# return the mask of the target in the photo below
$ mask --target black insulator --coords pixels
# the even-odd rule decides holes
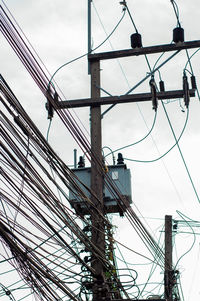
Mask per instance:
[[[191,77],[191,83],[192,89],[197,89],[196,80],[195,76],[193,74]]]
[[[118,157],[117,162],[118,166],[120,164],[124,164],[124,159],[121,153],[118,153]]]
[[[189,86],[186,74],[184,74],[183,77],[183,95],[184,101],[186,108],[188,108],[190,100],[189,90]]]
[[[176,43],[180,42],[184,42],[184,29],[180,27],[177,27],[173,29],[173,42]]]
[[[79,157],[78,168],[82,168],[85,167],[85,164],[83,156],[81,156]]]
[[[46,109],[48,112],[48,116],[47,118],[51,120],[53,117],[54,111],[51,101],[49,99],[51,98],[50,87],[48,87],[47,91],[47,95],[46,93],[47,97]],[[57,95],[56,91],[54,97],[56,97],[56,93]]]
[[[134,48],[141,48],[142,46],[142,39],[140,34],[139,33],[135,33],[131,35],[131,47]]]
[[[160,80],[159,85],[161,93],[162,92],[166,91],[165,90],[164,81]]]
[[[152,97],[152,106],[153,110],[157,111],[158,103],[157,97],[156,86],[155,82],[153,77],[152,77],[149,83],[150,85]]]

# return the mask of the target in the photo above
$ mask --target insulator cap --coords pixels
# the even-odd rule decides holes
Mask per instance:
[[[83,156],[81,156],[79,157],[78,168],[82,168],[85,167],[85,164]]]
[[[166,91],[165,90],[164,81],[160,80],[159,85],[161,93],[162,92]]]
[[[134,48],[138,48],[136,47],[141,48],[142,46],[142,39],[140,34],[139,33],[135,33],[131,35],[131,47]]]
[[[192,89],[197,89],[196,80],[195,76],[193,74],[191,77],[191,83]]]
[[[180,27],[177,27],[173,29],[173,42],[176,43],[180,42],[184,42],[184,29]]]
[[[118,166],[120,164],[124,164],[124,159],[121,153],[118,153],[118,157],[117,162]]]

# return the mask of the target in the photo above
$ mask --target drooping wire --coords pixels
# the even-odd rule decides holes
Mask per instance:
[[[119,148],[114,150],[110,153],[108,153],[105,157],[109,156],[109,155],[114,153],[116,152],[124,149],[135,145],[143,141],[150,135],[154,128],[156,120],[157,114],[157,112],[155,112],[153,123],[148,133],[142,138],[135,142],[125,146]]]
[[[167,155],[177,144],[177,142],[179,142],[184,132],[188,121],[189,115],[189,108],[187,111],[186,119],[182,130],[178,138],[176,143],[167,151],[162,155],[155,159],[149,160],[140,160],[127,158],[123,158],[126,160],[140,163],[152,163],[157,161],[161,159]]]

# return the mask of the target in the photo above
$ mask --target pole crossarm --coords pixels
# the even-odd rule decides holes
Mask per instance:
[[[91,106],[92,107],[103,105],[115,104],[126,103],[138,102],[147,101],[151,101],[152,99],[152,94],[150,93],[137,93],[139,94],[134,94],[117,96],[113,96],[94,98],[80,99],[65,101],[60,101],[56,103],[56,105],[57,109],[74,108]],[[184,92],[183,90],[171,90],[173,91],[157,92],[157,97],[159,100],[172,99],[183,98]],[[189,93],[190,97],[194,97],[195,95],[195,90],[190,88]]]
[[[91,54],[88,55],[88,59],[89,61],[102,60],[112,59],[124,57],[133,56],[137,56],[141,55],[159,53],[163,52],[176,51],[186,49],[196,48],[200,47],[200,40],[195,40],[197,41],[192,41],[182,42],[175,44],[167,44],[137,48],[131,49],[119,50],[107,52]]]

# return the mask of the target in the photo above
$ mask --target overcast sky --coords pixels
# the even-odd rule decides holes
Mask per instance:
[[[140,163],[126,160],[127,167],[131,169],[132,177],[132,191],[133,207],[139,216],[143,216],[158,237],[166,214],[173,215],[174,219],[182,220],[176,211],[179,211],[192,220],[200,221],[200,187],[199,183],[200,149],[200,130],[199,126],[200,106],[199,99],[196,97],[191,99],[189,110],[189,119],[179,145],[182,153],[182,158],[177,147],[170,151],[164,158],[153,163]],[[41,0],[5,0],[5,2],[48,70],[52,74],[63,64],[87,52],[87,1]],[[105,115],[102,121],[103,135],[103,145],[114,150],[137,141],[144,137],[149,131],[154,119],[154,113],[151,102],[146,103],[117,105]],[[34,82],[2,35],[0,35],[1,52],[0,59],[0,72],[13,90],[19,100],[38,126],[45,136],[49,123],[45,109],[46,100]],[[127,3],[138,30],[142,36],[143,46],[149,46],[172,43],[172,32],[177,22],[170,0],[129,0]],[[123,95],[149,73],[147,62],[144,57],[131,57],[124,59],[102,62],[101,69],[102,88],[114,95]],[[124,157],[129,159],[145,161],[156,159],[166,152],[174,145],[175,141],[163,108],[159,102],[156,122],[151,135],[141,143],[121,151]],[[54,78],[67,99],[86,98],[90,96],[90,78],[87,73],[87,58],[85,57],[60,70]],[[122,15],[122,7],[117,0],[93,0],[92,9],[92,47],[99,45],[114,28]],[[199,255],[199,235],[197,235],[195,245],[190,253],[181,259],[178,267],[181,273],[182,287],[186,301],[197,300],[200,296],[198,281],[198,273],[200,268]],[[83,155],[75,142],[56,116],[53,120],[49,136],[50,143],[67,164],[73,164],[73,149],[78,148],[78,155]],[[199,31],[200,9],[198,0],[176,0],[179,8],[180,22],[185,31],[185,40],[200,40]],[[161,76],[165,84],[166,90],[177,90],[182,88],[182,82],[183,70],[187,61],[187,56],[184,50],[161,69]],[[110,39],[111,44],[107,41],[98,51],[109,51],[113,49],[130,49],[130,35],[135,31],[127,13],[119,27]],[[168,102],[165,106],[175,133],[178,138],[183,128],[187,114],[180,105],[184,106],[182,99]],[[191,234],[177,234],[175,242],[174,263],[191,247],[195,236]],[[73,113],[81,121],[84,132],[89,136],[89,109],[76,109]],[[135,245],[125,234],[129,228],[124,218],[119,223],[117,237],[135,249]],[[199,69],[200,51],[191,60],[194,73],[198,84],[200,79]],[[135,90],[135,93],[144,92],[149,92],[149,79]],[[160,54],[147,56],[152,68]],[[183,227],[179,231],[192,232],[189,227]],[[160,63],[171,54],[167,53],[161,58]],[[112,156],[107,156],[108,163],[112,165]],[[155,77],[157,84],[160,76],[156,72]],[[194,232],[199,234],[198,228],[193,228]],[[105,148],[105,154],[110,152]],[[190,55],[195,51],[189,50]]]

